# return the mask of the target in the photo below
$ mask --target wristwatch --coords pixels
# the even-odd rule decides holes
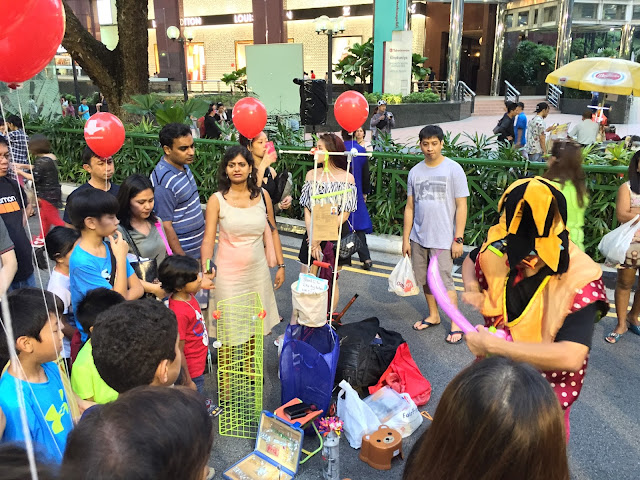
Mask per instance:
[[[459,244],[463,244],[464,242],[463,237],[456,237],[454,240],[455,242]]]
[[[280,270],[280,268],[285,269],[286,267],[286,265],[284,264],[278,264],[277,266]]]

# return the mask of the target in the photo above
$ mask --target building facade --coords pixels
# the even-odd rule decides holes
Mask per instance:
[[[180,44],[167,39],[166,30],[169,26],[189,27],[193,33],[193,40],[186,42],[185,49],[188,77],[193,89],[198,89],[194,82],[216,82],[224,75],[245,65],[245,47],[253,43],[295,42],[304,44],[304,68],[306,72],[314,72],[317,78],[324,78],[328,68],[328,37],[316,34],[314,19],[322,15],[334,18],[342,16],[345,20],[346,31],[333,37],[333,63],[337,63],[351,45],[367,41],[374,33],[374,0],[267,0],[266,9],[261,12],[257,10],[265,1],[247,0],[217,0],[213,2],[203,2],[199,0],[148,0],[149,34],[148,62],[150,78],[154,76],[176,80],[180,78]],[[480,93],[489,93],[492,72],[493,46],[497,15],[497,4],[481,1],[465,2],[459,63],[460,79]],[[431,2],[408,0],[406,27],[413,32],[413,52],[429,57],[425,65],[432,67],[438,80],[447,80],[450,68],[448,44],[451,27],[451,3]],[[118,42],[115,0],[69,1],[85,26],[109,48],[115,48]],[[62,55],[58,61],[62,68],[70,68],[70,61]],[[341,83],[334,76],[334,82]]]

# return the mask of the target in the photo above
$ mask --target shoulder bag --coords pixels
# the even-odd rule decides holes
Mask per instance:
[[[123,227],[122,229],[137,258],[137,262],[131,262],[131,265],[139,279],[146,282],[153,283],[157,281],[158,273],[158,268],[156,258],[143,260],[142,261],[140,252],[136,244],[127,229]]]
[[[340,244],[339,253],[339,258],[344,260],[349,258],[362,248],[362,242],[353,229],[351,224],[347,219],[347,222],[351,228],[352,231],[341,239],[339,243]]]

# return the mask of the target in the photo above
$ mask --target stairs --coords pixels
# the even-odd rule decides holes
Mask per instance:
[[[475,100],[475,106],[473,116],[494,116],[497,120],[505,113],[504,100],[504,96],[477,96]],[[537,104],[546,100],[545,96],[521,96],[519,100],[525,104],[524,113],[528,116],[533,115]],[[550,113],[561,113],[551,105],[550,105]]]

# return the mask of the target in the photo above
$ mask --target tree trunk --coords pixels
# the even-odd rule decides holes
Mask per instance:
[[[111,51],[84,28],[67,3],[63,1],[66,17],[66,29],[62,45],[87,74],[104,95],[109,105],[110,112],[118,116],[122,113],[121,105],[129,100],[131,95],[148,93],[148,34],[147,29],[148,5],[147,0],[116,0],[119,41],[115,50]]]

